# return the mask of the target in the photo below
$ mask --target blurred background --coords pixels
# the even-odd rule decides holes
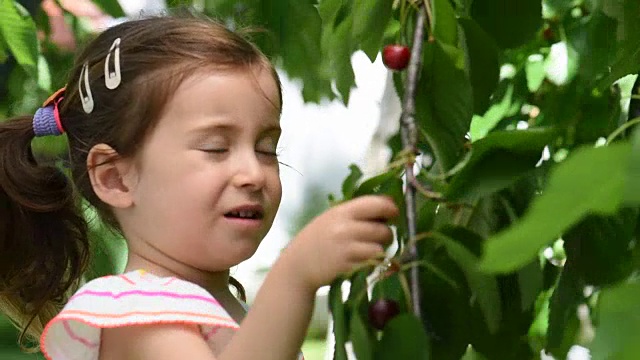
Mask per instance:
[[[386,138],[398,129],[394,121],[379,121],[382,119],[398,120],[400,106],[388,74],[379,57],[373,62],[363,52],[356,52],[352,58],[356,87],[352,91],[348,100],[322,95],[321,91],[310,86],[308,79],[300,80],[299,72],[283,70],[282,66],[287,67],[285,53],[279,71],[283,84],[284,107],[281,124],[284,131],[280,144],[281,162],[287,165],[281,167],[283,194],[281,207],[272,229],[253,258],[232,270],[233,275],[246,287],[250,303],[266,273],[282,249],[297,231],[316,215],[328,207],[327,194],[340,192],[340,185],[347,174],[349,164],[356,163],[367,173],[373,173],[386,163]],[[106,1],[74,0],[58,1],[17,0],[35,19],[41,50],[36,68],[37,76],[32,76],[11,57],[0,63],[0,120],[19,114],[32,114],[47,96],[63,85],[74,54],[84,41],[105,28],[141,15],[162,13],[168,6],[181,5],[160,0],[117,0],[122,10],[119,16],[112,16],[106,10],[113,9],[114,0]],[[126,257],[126,250],[121,239],[114,238],[99,224],[94,223],[92,227],[97,246],[89,277],[96,277],[122,268]],[[307,360],[324,359],[329,319],[326,297],[328,289],[319,290],[315,314],[303,351]],[[21,353],[17,345],[17,332],[5,318],[0,318],[0,360],[41,359],[42,355]],[[58,161],[65,156],[65,139],[45,138],[35,140],[34,150],[41,161]],[[242,7],[229,8],[234,1],[193,1],[206,13],[215,17],[217,13],[242,12]],[[319,88],[322,82],[314,82]],[[109,11],[118,14],[117,10]]]

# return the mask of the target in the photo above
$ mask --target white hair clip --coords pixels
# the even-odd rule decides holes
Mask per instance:
[[[84,111],[88,114],[92,112],[94,107],[94,102],[91,91],[89,81],[89,69],[88,62],[85,62],[83,66],[79,77],[78,84],[78,89],[81,101]],[[84,79],[84,85],[86,90],[86,94],[87,95],[83,94],[82,88],[83,84],[82,85]]]
[[[107,88],[112,90],[117,88],[121,82],[120,55],[120,46],[121,38],[116,38],[109,50],[108,54],[106,58],[104,67],[105,75],[105,84]],[[110,59],[113,53],[114,70],[112,73],[109,69],[110,65]]]

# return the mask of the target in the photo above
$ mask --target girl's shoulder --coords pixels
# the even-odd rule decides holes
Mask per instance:
[[[196,324],[208,328],[224,328],[237,329],[238,325],[218,302],[206,290],[195,284],[173,277],[158,277],[144,271],[138,270],[119,275],[97,278],[85,284],[71,297],[61,312],[47,324],[41,338],[41,348],[47,359],[68,359],[72,353],[74,359],[98,359],[101,329],[145,324],[172,323]]]

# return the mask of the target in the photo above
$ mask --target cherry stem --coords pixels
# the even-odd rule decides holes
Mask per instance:
[[[443,195],[441,193],[435,192],[423,186],[417,179],[412,172],[411,176],[407,175],[408,180],[416,190],[420,192],[424,196],[429,199],[440,202],[444,201]]]
[[[433,31],[434,30],[430,28],[433,26],[433,13],[431,7],[431,0],[423,0],[423,4],[426,11],[427,18],[426,21],[431,31],[429,33],[429,42],[433,41],[433,34],[432,36]]]
[[[407,151],[415,153],[417,149],[417,129],[415,120],[416,104],[415,106],[417,82],[422,62],[422,47],[424,39],[424,31],[426,20],[426,15],[424,4],[419,4],[418,14],[416,22],[410,60],[408,67],[408,75],[405,87],[405,97],[403,102],[401,118],[401,135],[403,147]],[[408,250],[410,260],[418,260],[418,253],[416,245],[413,240],[416,236],[416,191],[415,182],[411,181],[415,176],[413,170],[413,163],[406,163],[407,188],[405,194],[407,225],[410,246]],[[421,305],[419,279],[419,269],[415,267],[410,270],[410,289],[413,313],[419,318],[421,318]]]

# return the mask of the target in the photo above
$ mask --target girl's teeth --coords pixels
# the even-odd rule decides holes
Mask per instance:
[[[255,217],[253,212],[249,211],[240,211],[238,212],[232,212],[231,215],[236,217],[247,218],[253,218]]]

